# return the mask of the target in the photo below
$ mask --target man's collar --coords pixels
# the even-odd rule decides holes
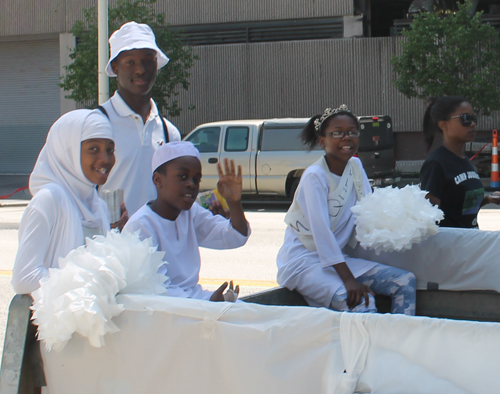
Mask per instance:
[[[119,116],[123,117],[127,117],[133,115],[137,115],[128,105],[123,99],[120,95],[118,91],[117,90],[110,100],[115,110]],[[150,99],[151,108],[150,111],[149,118],[153,118],[158,116],[158,112],[157,107],[153,99]]]

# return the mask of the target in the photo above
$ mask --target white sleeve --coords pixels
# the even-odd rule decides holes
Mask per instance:
[[[44,213],[36,209],[28,207],[23,216],[19,233],[19,245],[13,269],[12,280],[12,284],[14,291],[18,294],[29,294],[39,288],[39,280],[48,274],[48,269],[45,265],[45,262],[51,242],[52,227]]]
[[[219,215],[215,215],[209,210],[202,207],[196,202],[195,202],[192,209],[193,219],[198,242],[199,246],[215,249],[227,249],[236,248],[244,245],[246,242],[250,233],[250,229],[249,226],[247,236],[242,235],[232,226],[231,221]]]
[[[329,187],[314,172],[310,172],[302,176],[297,198],[299,204],[310,225],[314,241],[320,260],[321,266],[325,268],[345,261],[342,251],[333,232],[331,231],[330,226],[328,207],[328,200]]]

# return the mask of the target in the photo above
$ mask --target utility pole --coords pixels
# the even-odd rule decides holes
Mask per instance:
[[[98,101],[99,105],[108,100],[109,96],[109,78],[105,72],[105,68],[109,59],[108,32],[108,0],[98,0],[98,79]]]

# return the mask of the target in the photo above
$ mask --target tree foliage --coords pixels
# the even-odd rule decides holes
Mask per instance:
[[[478,112],[488,115],[493,111],[500,109],[500,40],[494,28],[481,22],[481,13],[472,14],[470,1],[466,0],[463,4],[458,4],[458,11],[454,13],[421,13],[415,17],[410,30],[402,31],[407,40],[402,42],[402,55],[392,58],[393,68],[398,77],[394,82],[395,87],[407,97],[425,98],[429,96],[458,95],[467,98]]]
[[[179,86],[186,90],[189,86],[190,69],[197,57],[193,56],[191,48],[183,45],[178,35],[168,29],[165,20],[165,13],[156,14],[153,6],[156,0],[119,0],[114,8],[109,8],[108,12],[109,30],[110,34],[126,22],[131,21],[148,24],[155,32],[157,44],[171,60],[159,72],[152,90],[152,94],[159,108],[161,113],[173,116],[178,116],[182,110],[179,106],[177,99]],[[97,45],[98,40],[96,7],[83,10],[85,21],[76,21],[72,31],[73,35],[79,39],[76,47],[69,57],[74,61],[66,67],[67,74],[58,86],[71,93],[67,97],[88,108],[92,108],[97,105],[98,93],[97,76],[98,78]],[[114,92],[117,88],[116,78],[110,78],[110,92]]]

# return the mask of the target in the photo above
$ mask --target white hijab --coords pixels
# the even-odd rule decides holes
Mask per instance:
[[[85,110],[75,110],[61,116],[52,126],[49,131],[46,142],[39,155],[30,178],[29,185],[30,191],[33,196],[47,185],[53,183],[63,188],[79,211],[83,228],[98,228],[102,226],[102,222],[99,212],[99,199],[96,189],[96,185],[86,178],[81,167],[81,142],[93,138],[104,138],[113,140],[112,126],[106,116],[99,111]]]

